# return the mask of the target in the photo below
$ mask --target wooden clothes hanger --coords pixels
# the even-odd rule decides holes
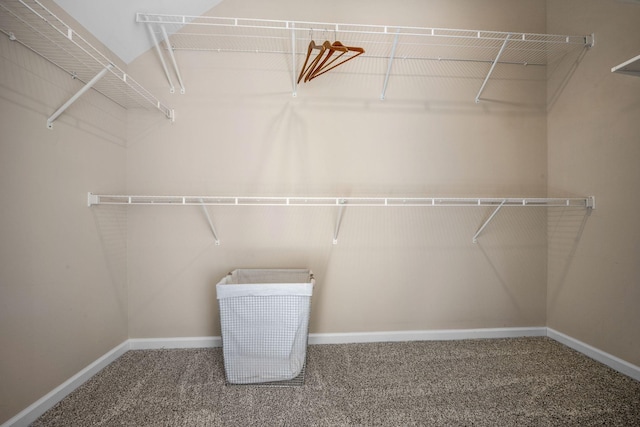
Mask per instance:
[[[336,41],[331,45],[335,52],[336,51],[342,52],[326,64],[328,57],[331,55],[328,55],[322,63],[317,67],[313,71],[309,79],[309,81],[351,60],[364,53],[365,51],[363,48],[346,46],[339,42],[340,41]],[[344,54],[349,52],[356,52],[356,54],[348,57],[333,65],[332,64],[341,58]]]
[[[304,81],[308,81],[314,78],[316,74],[330,65],[340,58],[343,55],[348,52],[348,49],[341,43],[337,41],[331,44],[326,41],[327,47],[326,54],[323,60],[320,62],[313,68],[309,71]],[[327,63],[330,57],[336,52],[340,53]]]
[[[364,53],[364,48],[346,46],[338,41],[331,43],[328,40],[318,47],[312,39],[309,45],[307,56],[298,79],[298,84],[305,75],[304,81],[307,82],[327,72]],[[307,65],[313,49],[319,49],[320,51],[307,67]],[[356,52],[356,54],[348,57],[336,63],[340,58],[348,52]],[[337,52],[339,53],[329,61],[330,57]]]
[[[306,57],[297,82],[298,84],[302,80],[303,76],[309,74],[315,67],[322,57],[325,51],[331,44],[327,41],[320,45],[316,45],[312,39],[309,44]],[[307,64],[314,49],[320,51],[309,65],[307,68]],[[308,80],[305,78],[305,82]]]

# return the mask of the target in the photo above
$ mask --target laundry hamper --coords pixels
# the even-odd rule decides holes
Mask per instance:
[[[219,305],[225,373],[227,384],[296,385],[302,385],[304,381],[311,297],[315,281],[312,272],[307,269],[237,269],[227,275],[215,286]]]

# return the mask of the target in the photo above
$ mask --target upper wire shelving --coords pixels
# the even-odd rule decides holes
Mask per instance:
[[[333,23],[196,16],[137,13],[136,21],[147,26],[156,43],[160,40],[165,40],[165,48],[170,54],[178,76],[179,72],[173,54],[173,50],[195,50],[221,52],[247,52],[288,54],[292,56],[294,65],[292,78],[294,97],[296,93],[296,57],[305,55],[310,40],[338,40],[346,45],[363,47],[366,52],[362,57],[384,59],[388,62],[381,99],[384,99],[386,87],[394,60],[459,61],[485,63],[490,67],[476,97],[477,103],[496,65],[517,64],[529,66],[545,66],[574,51],[592,47],[594,43],[594,35],[561,35],[455,29]]]
[[[50,128],[54,120],[85,91],[92,88],[124,108],[142,108],[159,111],[173,121],[174,111],[158,99],[57,16],[37,0],[1,0],[0,5],[0,30],[12,40],[21,44],[52,63],[83,83],[83,88],[53,114],[46,123]]]

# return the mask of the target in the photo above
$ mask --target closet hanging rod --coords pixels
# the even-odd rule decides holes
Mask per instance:
[[[230,206],[339,206],[386,207],[448,207],[479,206],[494,207],[503,206],[536,207],[572,207],[595,208],[595,198],[592,196],[576,198],[451,198],[443,197],[312,197],[294,196],[290,197],[230,196],[161,196],[139,195],[100,195],[88,192],[88,206],[99,205],[203,205]]]
[[[191,49],[174,46],[173,51],[188,50],[194,50],[206,52],[225,53],[234,53],[271,54],[278,55],[287,54],[292,55],[303,56],[307,53],[299,52],[294,52],[283,50],[269,50],[259,49],[255,50],[245,49],[231,49],[215,48],[207,49],[203,48],[195,49]],[[481,63],[492,64],[495,59],[470,59],[451,57],[438,57],[416,56],[403,55],[394,59],[400,61],[422,61],[445,62]],[[503,65],[547,66],[546,63],[538,61],[539,62],[523,61],[501,60],[496,63]],[[390,56],[370,54],[364,53],[361,58],[389,60]]]

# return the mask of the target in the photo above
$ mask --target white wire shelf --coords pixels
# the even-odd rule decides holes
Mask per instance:
[[[174,50],[198,50],[202,51],[276,53],[292,55],[295,69],[296,57],[305,55],[310,41],[339,40],[345,45],[363,47],[365,51],[361,58],[385,58],[391,63],[394,59],[413,60],[479,62],[495,65],[516,64],[531,66],[544,66],[555,62],[569,53],[591,47],[594,43],[594,35],[562,35],[436,28],[352,24],[294,21],[137,13],[136,21],[147,25],[154,39],[162,40],[168,37],[169,41],[165,48],[172,56]],[[493,71],[493,67],[487,74],[487,80]],[[386,79],[392,70],[389,65]],[[476,98],[478,102],[482,89]]]
[[[620,73],[623,74],[627,74],[635,76],[640,76],[640,55],[632,58],[612,68],[612,72]]]
[[[142,108],[159,111],[168,118],[173,120],[174,114],[172,109],[163,103],[70,27],[37,0],[1,0],[0,5],[0,31],[7,35],[12,41],[18,42],[63,70],[72,76],[124,108]]]
[[[88,193],[88,206],[100,205],[193,206],[201,206],[217,245],[221,244],[218,235],[208,210],[206,206],[269,206],[292,207],[337,207],[338,211],[333,237],[333,244],[337,244],[343,212],[346,207],[491,207],[495,208],[493,212],[481,226],[472,238],[473,243],[477,243],[478,237],[487,226],[504,206],[525,207],[572,207],[585,208],[589,214],[595,207],[595,200],[593,196],[577,198],[463,198],[403,197],[308,197],[298,196],[288,197],[202,196],[161,196],[139,195],[101,195]]]
[[[574,207],[595,208],[595,197],[569,198],[487,198],[395,197],[304,197],[300,196],[290,197],[202,196],[161,196],[139,195],[101,195],[88,193],[88,206],[99,205],[156,205],[191,206],[195,205],[218,206],[309,206],[313,207],[328,206],[394,207],[489,207],[506,206],[529,207]]]
[[[499,62],[532,65],[545,65],[550,59],[549,55],[575,48],[583,48],[592,44],[592,35],[561,35],[436,28],[349,24],[316,22],[194,16],[138,13],[136,19],[138,23],[155,24],[154,31],[162,38],[158,25],[164,26],[170,37],[172,49],[223,51],[234,51],[284,53],[292,53],[291,34],[296,33],[296,54],[305,54],[309,42],[312,38],[338,40],[347,45],[363,46],[366,51],[364,57],[377,57],[388,58],[396,35],[400,36],[397,44],[396,57],[410,59],[454,60],[493,62],[498,51],[509,35],[509,44]]]

